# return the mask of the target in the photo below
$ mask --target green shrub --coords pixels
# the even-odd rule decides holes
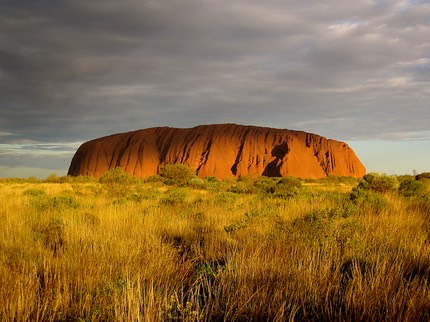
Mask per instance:
[[[162,167],[159,171],[159,176],[165,179],[165,184],[183,184],[187,183],[191,179],[196,177],[195,171],[189,167],[183,164],[169,164]]]
[[[338,179],[339,183],[347,185],[356,185],[358,183],[358,179],[353,177],[347,176],[339,176]]]
[[[423,172],[423,173],[416,175],[416,180],[430,180],[430,172]]]
[[[136,183],[136,178],[122,170],[120,167],[117,167],[113,170],[111,170],[102,175],[99,180],[100,183],[105,184],[115,183],[120,184],[129,184]]]
[[[23,195],[35,197],[46,195],[46,192],[44,190],[40,189],[28,189],[23,192]]]
[[[158,175],[153,175],[148,177],[143,180],[143,182],[148,183],[163,183],[164,180],[160,175],[156,174]]]
[[[186,202],[187,199],[189,195],[189,191],[184,188],[180,188],[176,189],[172,189],[167,191],[165,196],[160,199],[160,203],[164,205],[175,205],[180,204]]]
[[[285,177],[280,180],[277,184],[273,193],[274,196],[280,198],[288,198],[296,196],[300,191],[302,187],[302,183],[299,179],[292,177]]]
[[[102,175],[99,181],[105,188],[110,196],[116,198],[123,198],[132,193],[133,187],[137,182],[137,178],[125,172],[119,167],[118,167],[113,170],[111,170]]]
[[[251,211],[246,213],[245,212],[244,216],[239,218],[229,225],[225,226],[224,227],[225,232],[230,233],[232,233],[238,230],[244,229],[248,227],[253,220],[260,215],[260,213],[256,211]]]
[[[214,177],[207,177],[204,179],[205,185],[205,189],[210,191],[217,192],[223,191],[227,190],[228,186],[228,184],[224,181],[218,180]]]
[[[40,180],[34,176],[31,176],[29,177],[25,180],[29,183],[39,183],[42,181]]]
[[[80,205],[78,201],[72,196],[58,196],[48,199],[47,206],[48,208],[64,210],[62,209],[75,209],[79,207]]]
[[[389,202],[384,196],[380,194],[370,190],[366,190],[359,187],[355,187],[352,191],[350,195],[350,200],[355,204],[360,207],[368,207],[373,209],[378,212],[388,207],[389,206]]]
[[[351,202],[346,202],[336,207],[327,209],[329,213],[332,218],[348,218],[358,213],[359,207],[355,203]]]
[[[312,211],[308,214],[302,218],[304,220],[308,222],[317,224],[318,225],[331,220],[342,218],[347,218],[354,215],[358,212],[358,207],[354,203],[348,202],[350,203],[345,203],[336,207],[330,207],[321,209],[317,209]]]
[[[320,179],[316,179],[315,182],[326,184],[336,185],[337,186],[342,184],[349,185],[353,185],[357,184],[358,180],[358,179],[352,177],[346,176],[340,176],[330,175],[328,176]],[[312,180],[308,180],[306,181],[313,182],[313,180]]]
[[[31,205],[38,210],[46,210],[61,211],[69,209],[75,209],[81,206],[74,196],[63,196],[49,197],[45,195],[40,195],[33,199],[32,200]]]
[[[408,197],[420,197],[424,195],[427,191],[426,185],[421,181],[412,179],[408,179],[401,182],[399,187],[399,191],[403,196]]]
[[[236,193],[229,191],[225,191],[227,192],[222,192],[217,194],[214,199],[215,204],[221,205],[225,204],[229,204],[233,203],[238,199],[238,195]]]
[[[425,206],[426,204],[429,210],[430,210],[430,193],[427,193],[421,197],[420,200]],[[430,211],[428,211],[427,213],[430,217]]]
[[[354,202],[357,206],[370,208],[378,212],[379,212],[389,206],[389,202],[382,194],[395,191],[398,185],[398,181],[396,176],[390,176],[383,174],[382,175],[375,173],[370,173],[365,175],[359,185],[353,189],[350,195],[350,200]]]
[[[47,195],[43,190],[32,189],[25,194],[32,196],[31,200],[29,202],[29,206],[33,207],[39,211],[63,211],[69,209],[75,209],[81,206],[74,196],[63,195],[51,197]]]
[[[206,187],[206,181],[203,180],[199,178],[195,177],[196,178],[191,178],[188,182],[188,186],[193,188],[196,189],[205,189]]]
[[[252,193],[254,185],[254,181],[250,178],[245,176],[243,177],[239,177],[231,186],[228,190],[228,191],[239,194],[248,193]]]
[[[329,212],[325,209],[316,209],[301,217],[295,219],[291,222],[285,226],[285,231],[288,232],[288,238],[291,238],[296,241],[307,245],[316,243],[320,243],[324,240],[331,237],[334,232],[334,221]]]
[[[316,209],[307,214],[303,217],[295,220],[294,224],[296,224],[300,222],[306,223],[313,227],[318,229],[322,229],[329,225],[327,224],[334,218],[330,209]]]
[[[81,175],[76,177],[68,176],[61,177],[60,182],[67,182],[80,183],[84,183],[95,182],[98,180],[94,177],[90,176],[81,176]]]
[[[405,175],[398,175],[397,178],[399,182],[400,183],[405,180],[414,179],[416,179],[416,176],[407,174],[403,174]]]
[[[1,182],[10,183],[23,183],[27,182],[27,179],[21,178],[0,178]]]
[[[302,182],[298,179],[293,177],[275,178],[262,176],[255,179],[251,179],[247,177],[241,177],[232,185],[228,191],[236,193],[261,193],[280,198],[288,198],[297,195],[302,187]]]
[[[58,176],[55,173],[50,175],[45,179],[45,182],[50,183],[60,183],[60,177]]]
[[[358,206],[351,202],[347,202],[342,205],[331,207],[315,209],[304,215],[295,219],[289,223],[284,224],[284,231],[288,233],[288,237],[300,243],[309,244],[320,243],[325,240],[335,241],[338,243],[342,243],[351,236],[342,236],[342,234],[348,234],[343,227],[347,227],[348,223],[355,221],[348,218],[357,214],[359,210]]]
[[[276,182],[273,178],[265,177],[267,176],[262,176],[254,180],[254,191],[259,192],[266,194],[273,194],[276,188]]]
[[[381,175],[376,173],[369,173],[364,176],[358,187],[364,190],[371,190],[376,192],[383,193],[391,192],[397,189],[398,183],[396,176],[391,176],[384,174]]]
[[[250,192],[250,190],[245,184],[241,183],[237,183],[233,185],[228,189],[228,192],[236,193],[237,194],[241,194]]]

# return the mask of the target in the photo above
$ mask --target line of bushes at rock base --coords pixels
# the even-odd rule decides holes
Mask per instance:
[[[232,179],[219,180],[213,177],[208,177],[201,179],[196,176],[194,170],[183,164],[173,164],[162,167],[159,174],[145,179],[139,179],[125,172],[119,167],[106,173],[98,179],[88,176],[58,176],[53,174],[42,180],[31,177],[24,179],[0,179],[7,182],[24,182],[35,183],[39,182],[54,183],[71,183],[98,182],[104,185],[111,195],[119,197],[127,195],[129,189],[125,187],[147,182],[176,186],[186,186],[198,189],[225,190],[235,193],[262,193],[268,196],[284,198],[292,197],[303,192],[303,185],[314,183],[355,186],[351,193],[351,199],[359,203],[363,200],[373,199],[378,202],[377,194],[392,193],[397,193],[405,197],[411,197],[429,199],[430,187],[430,171],[414,175],[390,175],[374,173],[369,173],[360,179],[349,177],[330,176],[320,179],[303,179],[291,177],[278,178],[261,176],[256,178],[244,177]]]

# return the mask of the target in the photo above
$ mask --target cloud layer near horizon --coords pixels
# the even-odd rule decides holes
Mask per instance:
[[[112,133],[161,125],[187,127],[203,124],[228,122],[304,130],[340,140],[406,140],[429,139],[430,111],[430,5],[428,1],[329,1],[308,3],[303,1],[209,1],[193,0],[171,1],[128,0],[122,1],[24,1],[2,1],[0,13],[0,127],[0,143],[19,146],[30,140],[36,144],[55,143],[60,145],[83,141]],[[16,162],[17,155],[9,152],[0,153],[2,165]],[[64,149],[65,155],[70,156],[70,151]]]

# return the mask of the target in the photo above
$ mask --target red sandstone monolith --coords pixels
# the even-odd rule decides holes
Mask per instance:
[[[362,177],[366,172],[365,168],[353,151],[346,143],[325,138],[315,134],[291,130],[231,124],[219,124],[215,125],[204,125],[187,129],[164,127],[158,127],[111,135],[89,141],[81,145],[72,159],[68,174],[73,176],[84,175],[99,177],[110,170],[120,167],[127,173],[142,178],[157,174],[160,168],[167,164],[184,164],[196,170],[197,175],[202,178],[212,176],[221,179],[228,177],[253,176],[263,175],[280,177],[291,176],[303,178],[321,178],[330,175],[341,176]]]

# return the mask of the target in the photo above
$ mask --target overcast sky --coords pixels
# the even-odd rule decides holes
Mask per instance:
[[[0,177],[64,175],[78,146],[85,141],[109,134],[157,126],[193,127],[200,124],[237,123],[308,131],[330,138],[345,141],[352,146],[369,172],[405,173],[430,171],[430,1],[364,0],[360,1],[246,0],[241,1],[229,0],[69,0],[1,0],[0,5]]]

